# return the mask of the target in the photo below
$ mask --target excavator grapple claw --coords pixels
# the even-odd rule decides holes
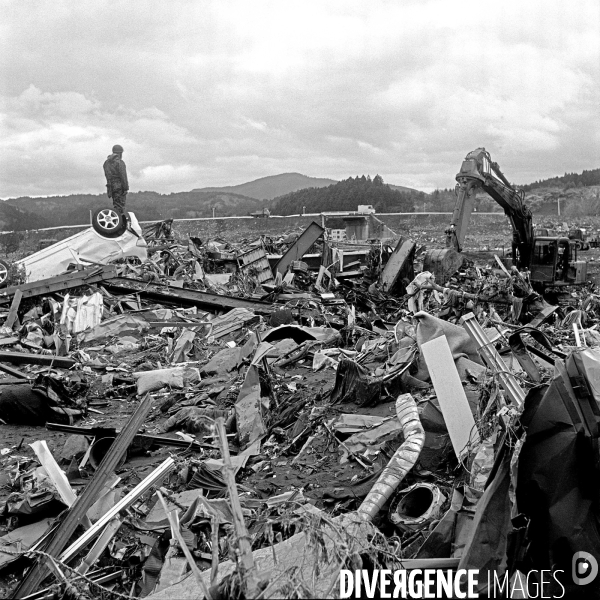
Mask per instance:
[[[440,285],[446,283],[455,272],[460,269],[464,261],[463,255],[452,248],[445,248],[443,249],[433,249],[426,252],[423,265],[423,271],[428,271],[435,275],[435,281]]]

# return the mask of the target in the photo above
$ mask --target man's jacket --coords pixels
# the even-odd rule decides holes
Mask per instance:
[[[110,154],[107,158],[103,165],[103,167],[107,182],[108,194],[112,198],[112,191],[123,193],[127,193],[129,189],[125,163],[119,156],[118,154]]]

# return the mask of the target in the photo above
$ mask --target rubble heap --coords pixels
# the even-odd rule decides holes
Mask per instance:
[[[576,551],[599,554],[598,511],[600,396],[600,298],[591,287],[578,287],[553,305],[531,286],[527,276],[497,259],[489,265],[467,264],[443,286],[418,266],[424,250],[407,238],[393,244],[336,244],[324,239],[320,225],[276,239],[175,241],[168,222],[146,230],[151,258],[145,263],[128,260],[76,269],[57,277],[4,289],[1,295],[0,386],[0,574],[3,590],[14,598],[257,598],[338,597],[341,569],[479,569],[478,591],[484,594],[493,575],[521,588],[528,572],[553,571],[545,593],[579,590],[571,576],[571,558]]]

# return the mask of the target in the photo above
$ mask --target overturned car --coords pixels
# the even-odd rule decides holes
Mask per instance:
[[[92,227],[42,249],[16,262],[16,267],[24,269],[27,282],[33,282],[55,276],[68,271],[71,265],[79,265],[88,266],[96,264],[106,264],[119,259],[129,257],[136,257],[144,263],[147,259],[147,243],[143,235],[142,229],[134,213],[128,213],[126,217],[118,213],[112,208],[97,209],[92,216]],[[6,284],[10,267],[5,264],[0,275],[0,284]]]

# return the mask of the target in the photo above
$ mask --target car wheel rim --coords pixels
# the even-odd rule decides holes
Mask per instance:
[[[119,222],[119,216],[115,211],[108,209],[101,211],[98,215],[96,220],[98,224],[104,228],[109,230],[114,229],[118,226]]]
[[[6,280],[8,276],[8,270],[5,266],[0,264],[0,283],[4,283]]]

